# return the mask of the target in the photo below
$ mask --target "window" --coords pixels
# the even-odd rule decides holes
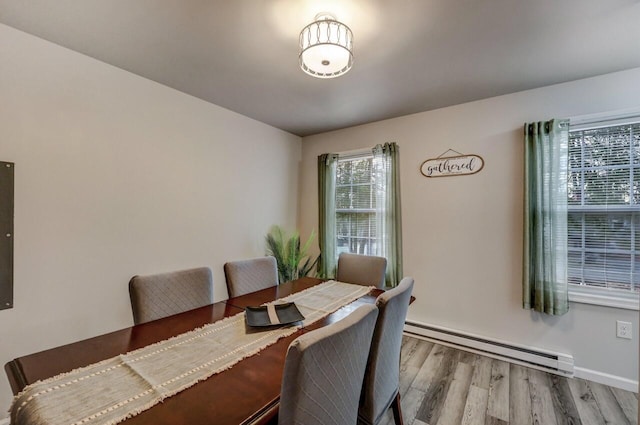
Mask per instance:
[[[635,298],[635,305],[640,291],[640,122],[629,122],[595,126],[570,127],[569,135],[568,202],[568,282],[572,292],[580,291],[615,298]],[[574,295],[572,301],[585,301]]]
[[[319,242],[321,253],[318,269],[321,276],[331,277],[335,274],[338,255],[344,252],[385,257],[387,261],[386,281],[388,286],[396,286],[402,278],[402,251],[398,146],[394,143],[386,143],[356,154],[352,153],[347,155],[331,153],[318,156],[319,218]]]
[[[338,159],[336,175],[336,207],[335,211],[336,219],[336,247],[337,255],[344,252],[368,255],[377,255],[376,206],[376,191],[372,177],[373,159],[372,154],[350,159]]]

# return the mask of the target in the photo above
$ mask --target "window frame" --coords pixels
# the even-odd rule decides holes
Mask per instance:
[[[640,293],[612,288],[602,288],[581,284],[568,283],[568,293],[570,302],[589,304],[640,311]],[[591,130],[640,122],[640,110],[629,110],[624,112],[599,114],[587,116],[570,118],[569,132]],[[605,212],[604,208],[600,209],[596,206],[585,206],[579,207],[568,205],[568,212]],[[634,212],[633,206],[617,208],[614,206],[609,208],[619,211],[612,211],[615,213]],[[635,234],[636,238],[640,238],[640,234]],[[632,163],[629,168],[634,168]]]

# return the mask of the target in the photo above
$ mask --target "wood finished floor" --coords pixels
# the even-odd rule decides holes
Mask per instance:
[[[579,379],[570,379],[447,347],[410,337],[403,337],[400,390],[404,421],[404,425],[565,425],[584,425],[601,424],[622,425],[637,424],[638,396],[634,393]],[[381,424],[390,425],[394,423],[390,410]]]

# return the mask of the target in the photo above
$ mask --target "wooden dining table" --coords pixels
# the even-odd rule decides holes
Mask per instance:
[[[252,356],[242,360],[229,369],[214,375],[123,422],[129,425],[184,425],[213,424],[226,425],[274,423],[277,414],[284,362],[289,344],[296,338],[304,333],[327,325],[341,319],[363,304],[373,303],[382,290],[373,289],[370,293],[341,308],[309,326],[302,328],[292,335],[281,339]],[[132,351],[240,313],[248,306],[257,306],[315,286],[324,280],[306,277],[294,281],[247,294],[172,316],[14,359],[4,366],[14,395],[31,383]]]

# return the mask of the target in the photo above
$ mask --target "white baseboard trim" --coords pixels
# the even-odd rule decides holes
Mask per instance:
[[[472,352],[490,357],[565,376],[573,376],[574,365],[572,356],[568,354],[549,351],[534,347],[517,344],[456,330],[429,324],[412,321],[406,321],[404,330],[406,334],[418,336],[437,343]]]
[[[583,368],[579,367],[574,367],[574,377],[587,380],[633,392],[638,393],[639,383],[637,380],[633,380],[618,376]]]

